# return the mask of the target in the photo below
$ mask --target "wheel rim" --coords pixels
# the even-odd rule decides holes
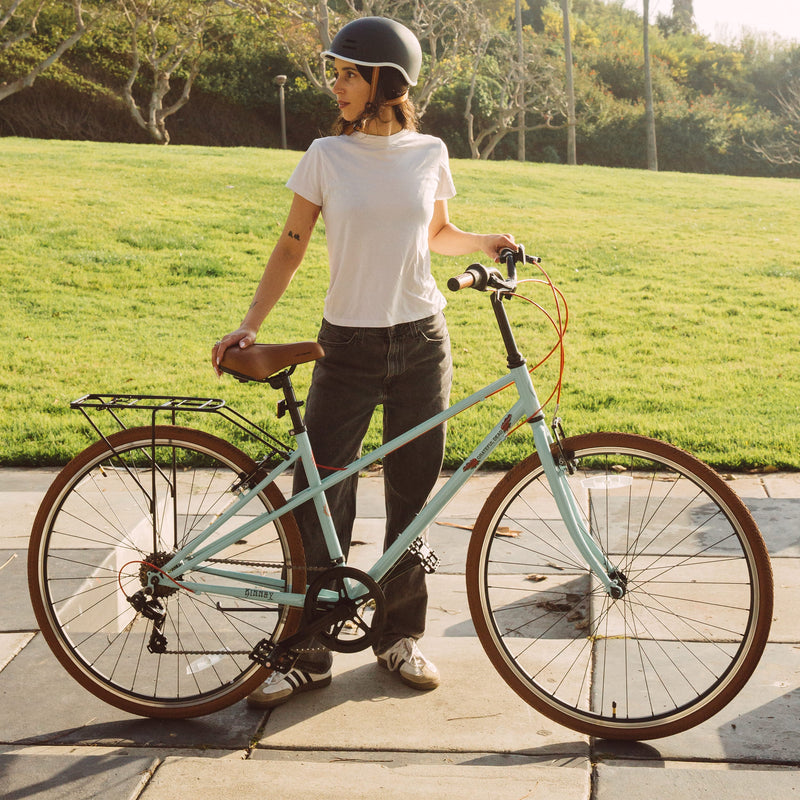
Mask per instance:
[[[646,479],[637,474],[635,456],[654,457],[635,446],[617,447],[615,460],[628,458],[628,464],[615,463],[570,480],[581,485],[593,536],[627,578],[627,594],[614,602],[578,562],[552,546],[560,521],[534,517],[534,502],[524,497],[542,486],[541,469],[520,479],[510,495],[518,498],[496,510],[486,530],[509,529],[484,538],[478,558],[483,570],[478,582],[482,638],[490,640],[490,655],[512,688],[543,711],[572,727],[609,736],[629,729],[661,735],[668,726],[689,727],[697,715],[708,716],[732,697],[754,666],[764,642],[754,643],[758,628],[763,627],[762,590],[747,536],[738,520],[721,512],[726,503],[708,483],[689,479],[685,466],[658,453],[658,471]],[[581,447],[581,459],[608,454],[608,446]],[[648,482],[648,492],[636,494]]]
[[[157,458],[166,465],[156,475],[157,538],[154,542],[150,515],[140,487],[151,488],[150,461],[153,439],[126,442],[116,447],[122,458],[98,454],[61,488],[43,528],[40,544],[38,612],[46,616],[41,627],[60,660],[81,683],[108,702],[140,713],[172,707],[199,711],[252,680],[261,669],[247,657],[254,643],[267,636],[279,638],[286,624],[287,609],[261,607],[261,613],[244,610],[254,603],[196,594],[167,585],[160,600],[168,610],[165,627],[169,653],[152,654],[146,650],[153,624],[135,613],[125,598],[141,588],[147,559],[164,562],[170,553],[205,525],[233,499],[232,487],[251,460],[210,436],[195,441],[157,438]],[[281,567],[257,567],[256,562],[275,565],[290,561],[290,547],[280,520],[265,530],[259,530],[219,555],[251,563],[228,568],[281,575]],[[164,489],[172,480],[166,456],[178,447],[178,461],[206,459],[205,467],[177,471],[174,503]],[[273,508],[262,494],[247,506],[244,517]],[[229,585],[231,580],[194,572],[191,580]],[[234,519],[221,532],[233,529]]]

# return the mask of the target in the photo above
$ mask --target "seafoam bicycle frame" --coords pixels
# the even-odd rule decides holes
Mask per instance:
[[[220,595],[297,607],[304,606],[305,593],[287,593],[282,580],[249,573],[242,573],[203,563],[220,551],[310,500],[315,504],[332,564],[345,565],[345,560],[325,497],[325,491],[428,431],[513,384],[520,397],[429,501],[410,524],[367,572],[376,581],[380,581],[435,520],[470,477],[522,421],[527,420],[532,430],[535,446],[563,521],[576,548],[610,595],[619,591],[612,564],[608,562],[586,528],[565,477],[566,466],[557,462],[550,449],[555,440],[547,425],[527,367],[523,362],[511,368],[509,373],[324,479],[320,477],[307,433],[303,430],[295,434],[296,449],[281,463],[241,496],[208,527],[182,548],[161,569],[187,589],[200,593]],[[293,496],[279,509],[261,514],[204,547],[204,543],[262,490],[299,462],[308,478],[308,488]],[[191,582],[180,577],[194,571],[235,581],[235,586]],[[350,589],[356,597],[364,591],[355,581]],[[336,594],[323,591],[320,598],[336,601]]]

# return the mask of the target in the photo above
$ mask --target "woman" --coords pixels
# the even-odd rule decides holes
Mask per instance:
[[[287,288],[301,262],[320,212],[325,220],[331,275],[319,337],[326,356],[315,364],[304,419],[318,463],[335,469],[356,459],[376,405],[383,405],[385,442],[448,407],[451,369],[449,339],[442,312],[445,302],[430,272],[430,251],[457,257],[481,250],[495,260],[503,248],[517,249],[512,236],[504,234],[481,235],[462,231],[449,222],[447,200],[455,194],[445,145],[438,139],[418,133],[416,115],[407,90],[417,82],[422,60],[421,48],[413,33],[399,23],[384,18],[366,17],[349,23],[340,31],[324,56],[333,60],[336,78],[333,89],[341,113],[332,136],[313,141],[286,185],[295,193],[285,228],[268,261],[252,303],[240,327],[215,344],[211,357],[216,370],[227,347],[245,348],[253,344],[262,323]],[[424,569],[415,561],[384,585],[388,620],[374,649],[379,664],[397,673],[404,682],[417,689],[433,689],[440,683],[438,669],[423,656],[416,642],[424,633],[427,598]],[[385,546],[389,545],[424,505],[443,464],[445,425],[387,456],[383,461],[387,517]],[[252,706],[272,708],[300,692],[330,684],[332,657],[328,650],[311,646],[286,676],[276,672],[247,699]],[[326,492],[344,554],[348,552],[354,519],[357,477]],[[311,503],[295,511],[309,566],[330,565]],[[295,470],[295,493],[306,486],[302,470]]]

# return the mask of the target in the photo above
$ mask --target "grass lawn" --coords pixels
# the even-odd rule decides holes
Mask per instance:
[[[566,298],[571,312],[561,413],[568,434],[603,429],[634,431],[672,441],[721,469],[800,469],[800,182],[506,162],[453,161],[452,167],[459,194],[450,204],[452,220],[465,229],[510,231],[538,256]],[[79,413],[69,409],[69,401],[90,391],[216,396],[283,437],[287,424],[275,417],[273,390],[215,378],[208,362],[212,341],[239,325],[291,200],[284,183],[301,154],[274,150],[139,146],[2,138],[0,142],[0,320],[5,357],[0,368],[0,465],[62,464],[95,436]],[[501,374],[505,364],[486,296],[470,291],[451,296],[445,289],[456,368],[454,400]],[[315,337],[328,278],[323,226],[320,222],[302,270],[262,330],[260,341],[285,341]],[[458,418],[450,427],[448,464],[457,464],[506,404],[503,394]],[[514,300],[509,307],[523,352],[533,364],[553,345],[553,331],[535,308]],[[522,430],[495,454],[495,466],[512,463],[530,450],[529,436]],[[471,260],[435,257],[434,269],[441,286]],[[556,374],[553,361],[536,373],[541,398],[549,396]],[[205,415],[184,420],[238,438],[238,434]],[[533,283],[525,290],[546,306],[548,292]],[[299,393],[308,386],[309,366],[296,371]],[[378,441],[375,427],[367,446]]]

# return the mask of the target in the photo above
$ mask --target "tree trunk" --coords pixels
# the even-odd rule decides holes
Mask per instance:
[[[649,170],[658,171],[655,121],[650,64],[649,39],[649,0],[643,0],[644,4],[643,27],[644,62],[645,84],[646,121],[647,133],[647,165]]]
[[[694,21],[693,0],[673,0],[672,18],[679,31],[683,33],[691,33],[694,28]]]

